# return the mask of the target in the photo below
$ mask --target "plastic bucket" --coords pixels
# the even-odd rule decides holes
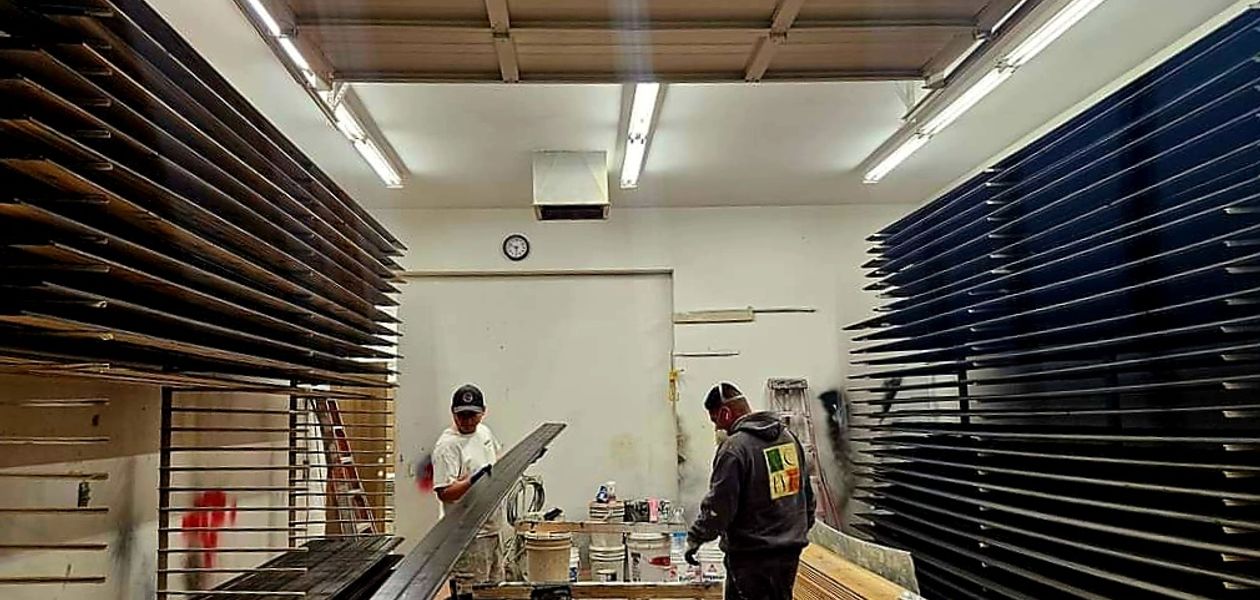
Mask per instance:
[[[589,504],[588,509],[589,520],[594,522],[615,523],[622,523],[625,519],[625,505],[623,501],[614,501],[607,503],[593,502]],[[621,545],[623,542],[622,533],[594,533],[590,535],[592,547],[608,548]]]
[[[627,546],[630,566],[629,580],[639,582],[663,582],[667,581],[671,565],[669,536],[662,533],[633,533],[628,536]]]
[[[701,579],[706,582],[723,581],[726,577],[726,572],[724,562],[724,553],[716,542],[712,542],[702,546],[697,553],[697,558],[701,564],[700,568]]]
[[[595,571],[595,581],[603,583],[606,582],[620,582],[618,570],[608,569]]]
[[[575,546],[570,545],[569,566],[569,582],[577,582],[580,566],[580,550]]]
[[[625,568],[626,550],[625,546],[618,545],[613,547],[604,547],[590,546],[591,572],[597,581],[603,581],[597,575],[602,571],[610,571],[617,577],[611,581],[625,581]]]
[[[571,550],[571,535],[566,533],[560,534],[525,534],[524,548],[526,552],[527,578],[529,582],[569,582],[569,570]]]

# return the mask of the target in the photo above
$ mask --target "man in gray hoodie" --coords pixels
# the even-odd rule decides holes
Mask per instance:
[[[802,445],[773,412],[753,412],[747,399],[734,384],[722,382],[712,388],[704,403],[718,432],[728,434],[717,450],[709,490],[701,505],[700,513],[689,530],[687,560],[693,565],[699,546],[720,537],[726,556],[726,600],[790,600],[802,550],[808,544],[807,535],[815,520],[815,501]]]

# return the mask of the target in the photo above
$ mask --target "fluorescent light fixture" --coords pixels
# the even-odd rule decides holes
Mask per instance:
[[[628,128],[629,137],[646,137],[650,131],[651,124],[660,88],[660,83],[640,83],[636,85]]]
[[[1027,0],[1019,0],[1017,4],[1013,6],[992,25],[990,32],[991,35],[996,33],[1002,29],[1010,20],[1016,14],[1020,11],[1027,2]]]
[[[366,139],[367,135],[358,121],[343,102],[337,106],[334,111],[335,123],[338,129],[352,142]]]
[[[290,38],[279,38],[278,43],[290,59],[300,70],[307,71],[313,71],[309,63],[304,57],[294,43]]]
[[[646,156],[646,149],[661,84],[657,83],[638,83],[635,88],[627,131],[627,143],[621,173],[621,188],[629,189],[637,187]]]
[[[354,142],[354,147],[369,164],[388,188],[402,188],[402,179],[398,172],[373,141],[365,138]]]
[[[262,0],[246,0],[247,3],[251,10],[263,24],[269,34],[274,37],[281,37],[282,31],[278,23],[262,3]]]
[[[627,143],[621,174],[621,188],[628,189],[636,188],[640,177],[645,158],[646,148],[646,140],[632,140]]]
[[[999,61],[995,67],[931,118],[910,138],[865,174],[864,179],[866,183],[877,183],[935,136],[953,123],[1013,75],[1016,70],[1027,63],[1093,10],[1105,0],[1070,0],[1067,4]],[[1003,20],[1002,25],[1010,17],[1011,12]]]
[[[1005,56],[1003,61],[1004,65],[1013,68],[1017,68],[1029,62],[1064,33],[1100,5],[1105,0],[1073,0],[1036,31],[1020,43],[1012,52]]]
[[[259,20],[270,36],[274,37],[286,56],[302,75],[308,85],[315,90],[318,97],[327,107],[332,108],[336,127],[349,141],[387,186],[391,188],[402,188],[402,179],[400,174],[376,143],[369,136],[359,120],[344,103],[334,104],[334,93],[330,90],[324,90],[325,86],[292,39],[284,34],[279,24],[266,8],[262,0],[245,0],[251,11]]]
[[[919,130],[920,134],[930,137],[935,135],[946,128],[978,103],[1012,75],[1013,71],[1006,69],[993,69],[939,113],[931,119]]]
[[[350,140],[355,148],[383,181],[387,187],[394,188],[402,187],[402,180],[399,173],[373,140],[371,140],[359,121],[345,104],[341,102],[334,110],[335,124],[345,137]]]
[[[865,174],[864,183],[872,184],[880,182],[884,177],[927,143],[930,137],[919,134],[915,134],[892,153]]]

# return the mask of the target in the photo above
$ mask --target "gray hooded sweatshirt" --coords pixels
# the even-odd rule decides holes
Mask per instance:
[[[807,545],[807,533],[815,521],[815,500],[803,449],[795,437],[780,421],[774,412],[758,412],[744,416],[734,424],[731,434],[720,446],[715,457],[709,491],[701,505],[700,513],[689,531],[690,542],[700,544],[721,537],[723,550],[730,554],[753,552],[799,550]]]

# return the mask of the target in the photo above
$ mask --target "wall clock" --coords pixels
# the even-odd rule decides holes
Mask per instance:
[[[523,260],[529,255],[530,249],[530,242],[524,235],[518,234],[513,234],[506,237],[503,242],[502,247],[503,254],[510,260],[515,261],[519,261]]]

